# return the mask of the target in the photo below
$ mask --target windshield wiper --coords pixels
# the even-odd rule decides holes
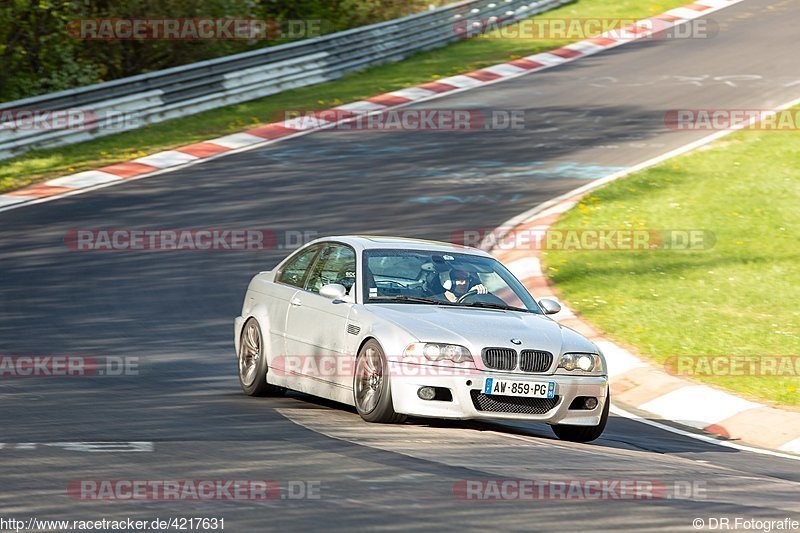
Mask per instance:
[[[378,297],[370,297],[368,301],[383,300],[381,301],[396,302],[423,303],[438,305],[457,305],[452,302],[423,297],[400,295],[392,297],[388,296]]]
[[[504,310],[508,310],[526,312],[531,312],[529,309],[518,308],[502,304],[493,303],[485,302],[473,302],[471,303],[461,304],[462,306],[473,307],[487,308]]]

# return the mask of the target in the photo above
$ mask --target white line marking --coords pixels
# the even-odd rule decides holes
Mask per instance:
[[[779,446],[779,450],[797,453],[800,454],[800,438],[798,438],[785,444],[780,447]]]
[[[161,169],[179,165],[198,159],[198,157],[185,153],[174,150],[168,150],[132,160],[134,162],[144,164]]]
[[[14,445],[14,449],[23,450],[35,450],[39,446],[56,447],[71,451],[88,452],[92,453],[103,452],[151,452],[155,449],[153,442],[145,441],[133,441],[127,442],[123,441],[119,442],[98,441],[96,442],[60,442],[38,443],[18,443]],[[4,449],[7,443],[0,443],[0,449]]]
[[[439,83],[443,83],[449,85],[459,88],[471,88],[486,83],[479,80],[478,79],[463,75],[458,75],[436,80],[435,81]]]
[[[507,63],[487,67],[480,69],[502,76],[510,76],[519,74],[524,73],[526,69],[521,68],[514,65],[508,64]]]
[[[336,107],[333,109],[338,109],[347,111],[351,111],[355,113],[366,113],[387,108],[387,106],[363,100],[364,101],[358,101]]]
[[[208,142],[232,149],[237,149],[264,142],[264,138],[242,132],[209,140]]]
[[[0,207],[10,206],[21,203],[30,201],[36,199],[36,197],[26,196],[14,196],[0,195]]]
[[[590,55],[602,51],[607,47],[586,41],[581,41],[576,43],[571,44],[564,47],[581,53],[586,55]]]
[[[399,97],[409,99],[413,101],[423,98],[427,98],[436,94],[435,92],[417,87],[409,87],[409,88],[393,91],[387,94]]]
[[[646,367],[649,365],[642,361],[626,350],[607,340],[594,340],[595,344],[599,347],[607,361],[609,378],[612,379],[629,371],[636,368]]]
[[[654,427],[676,434],[716,445],[759,454],[800,461],[800,456],[787,454],[765,449],[748,446],[717,439],[706,435],[689,432],[664,424],[644,418],[629,412],[612,404],[610,411],[614,414]]]
[[[524,57],[524,59],[541,63],[547,66],[554,66],[562,63],[566,61],[566,58],[549,53],[545,53],[547,52]]]
[[[105,183],[124,179],[120,177],[103,171],[91,170],[57,178],[47,181],[43,184],[50,186],[63,186],[65,187],[80,188]]]
[[[702,429],[727,419],[747,410],[763,407],[762,404],[755,403],[724,392],[701,385],[688,385],[637,406],[642,410],[659,415],[662,418],[672,420],[691,427]]]

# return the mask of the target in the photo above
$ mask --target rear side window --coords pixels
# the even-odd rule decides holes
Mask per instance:
[[[282,269],[278,277],[278,282],[302,288],[303,287],[308,269],[321,247],[321,245],[316,245],[299,252],[289,260],[289,261]]]

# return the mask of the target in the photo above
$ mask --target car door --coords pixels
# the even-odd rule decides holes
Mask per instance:
[[[348,245],[333,243],[326,246],[320,254],[306,279],[304,290],[294,295],[289,309],[287,323],[287,354],[304,359],[302,366],[304,375],[323,381],[331,383],[343,384],[349,387],[351,379],[345,364],[348,360],[345,356],[345,339],[347,319],[353,304],[342,301],[335,301],[319,295],[319,291],[325,284],[336,283],[344,284],[351,292],[355,280],[356,262],[355,251]]]
[[[286,339],[286,331],[289,308],[295,295],[303,290],[308,276],[317,256],[324,248],[324,244],[317,244],[300,250],[290,257],[275,275],[274,282],[269,285],[268,297],[265,302],[270,320],[270,326],[269,333],[272,359],[271,366],[284,369],[285,356],[287,352]]]

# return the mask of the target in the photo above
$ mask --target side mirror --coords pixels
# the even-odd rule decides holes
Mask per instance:
[[[324,297],[334,300],[344,300],[347,294],[347,290],[342,284],[328,284],[321,287],[319,294]]]
[[[561,311],[561,306],[556,300],[546,298],[539,300],[539,304],[547,315],[555,314]]]

